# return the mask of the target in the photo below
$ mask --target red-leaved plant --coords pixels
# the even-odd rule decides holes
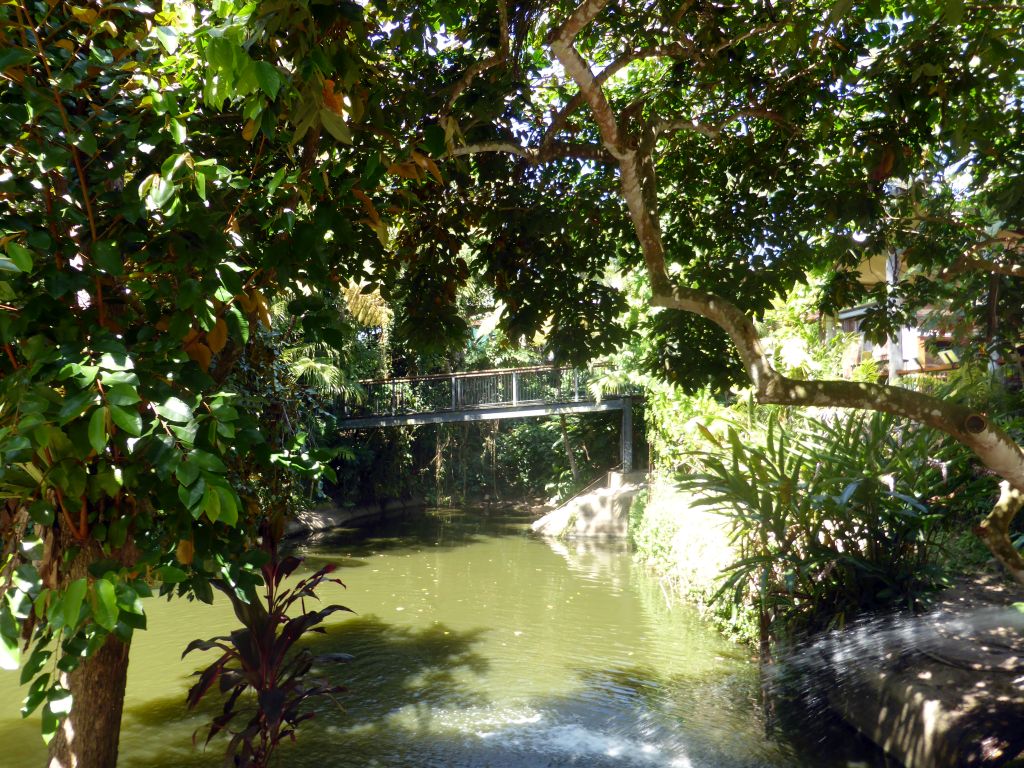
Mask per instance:
[[[226,636],[190,642],[182,657],[195,650],[222,650],[221,656],[198,674],[199,679],[187,695],[188,708],[193,709],[216,682],[222,695],[228,694],[221,713],[211,723],[206,743],[223,729],[232,734],[226,753],[226,763],[244,768],[264,768],[280,742],[287,737],[294,739],[297,726],[314,715],[301,709],[309,698],[345,691],[344,686],[304,680],[314,663],[322,661],[349,661],[351,655],[338,653],[315,656],[308,648],[294,650],[295,643],[306,633],[326,631],[320,624],[332,613],[350,610],[340,605],[330,605],[318,610],[306,610],[305,598],[317,600],[316,590],[326,581],[344,585],[339,579],[330,577],[336,566],[328,565],[299,581],[291,589],[281,589],[282,582],[300,566],[302,560],[296,556],[278,557],[275,543],[264,544],[270,558],[262,568],[264,594],[261,599],[251,587],[244,600],[235,588],[224,582],[214,583],[230,600],[243,627]],[[239,699],[247,690],[255,695],[255,710],[244,728],[235,731],[229,726],[240,711]],[[297,603],[301,609],[293,616],[288,615]]]

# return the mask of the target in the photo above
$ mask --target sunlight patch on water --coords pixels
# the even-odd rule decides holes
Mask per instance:
[[[550,723],[552,715],[530,707],[499,707],[477,706],[432,709],[427,713],[417,706],[406,706],[390,713],[385,727],[389,730],[403,730],[411,733],[427,731],[431,736],[456,737],[464,743],[487,744],[503,753],[541,756],[552,764],[587,764],[599,758],[602,765],[642,766],[665,766],[669,768],[694,768],[694,763],[676,746],[667,747],[650,740],[606,732],[578,723]],[[328,727],[330,733],[356,735],[366,727],[357,725],[350,728]]]

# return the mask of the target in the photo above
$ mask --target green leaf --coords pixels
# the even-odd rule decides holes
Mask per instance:
[[[137,410],[122,408],[118,406],[110,405],[110,412],[113,422],[131,436],[137,437],[141,435],[143,425],[141,416]]]
[[[28,659],[22,668],[20,678],[20,685],[27,685],[42,669],[45,664],[52,656],[52,652],[44,646],[37,644],[34,647]]]
[[[945,0],[943,11],[943,17],[946,23],[953,26],[958,25],[962,22],[964,13],[965,5],[964,0]]]
[[[27,273],[31,272],[33,265],[33,254],[29,249],[13,241],[6,244],[6,252],[11,262],[22,272]]]
[[[168,584],[174,584],[182,582],[188,578],[188,574],[181,569],[170,565],[166,565],[160,567],[155,570],[155,576],[161,581]]]
[[[140,382],[136,374],[129,371],[115,371],[113,372],[105,372],[100,375],[100,380],[104,385],[125,384],[133,386],[138,386]]]
[[[208,518],[213,522],[217,521],[221,512],[221,505],[220,496],[216,487],[207,484],[203,494],[202,507]]]
[[[86,410],[88,406],[96,401],[96,393],[91,387],[78,392],[71,396],[65,399],[58,413],[58,423],[62,425],[66,424],[76,418]]]
[[[279,90],[281,85],[281,77],[279,72],[274,66],[269,63],[264,61],[256,62],[255,69],[255,76],[261,90],[272,100],[276,99]]]
[[[0,70],[4,70],[10,67],[20,66],[29,62],[34,58],[34,53],[28,50],[20,48],[5,48],[0,50]]]
[[[193,416],[192,408],[183,401],[175,397],[171,397],[162,404],[153,403],[153,408],[157,414],[166,419],[172,421],[182,423],[189,422]]]
[[[429,154],[435,157],[443,157],[446,151],[446,139],[444,129],[438,124],[427,126],[424,130],[424,139],[423,144]]]
[[[0,604],[0,669],[13,671],[18,669],[20,663],[19,636],[18,625],[6,601]]]
[[[248,321],[242,313],[236,306],[232,305],[224,317],[228,325],[233,338],[239,339],[243,345],[248,342],[250,330]]]
[[[43,499],[37,499],[29,508],[29,515],[32,520],[39,525],[48,526],[53,524],[55,516],[55,511],[52,505]]]
[[[142,400],[133,386],[126,384],[115,384],[108,389],[105,394],[107,402],[111,405],[124,407],[134,405]]]
[[[99,367],[105,371],[126,371],[134,369],[134,364],[130,358],[124,353],[113,354],[108,352],[103,354],[99,362]],[[105,384],[108,383],[106,379],[101,379]]]
[[[216,491],[220,500],[220,509],[219,520],[229,526],[233,526],[237,523],[238,517],[238,507],[234,493],[228,488],[217,486]]]
[[[109,410],[105,407],[100,407],[95,410],[90,418],[88,429],[88,435],[89,443],[97,454],[102,453],[105,448],[108,441],[108,434],[106,426]]]
[[[93,585],[94,602],[92,606],[93,617],[97,624],[110,632],[117,623],[119,612],[114,585],[106,579],[99,579]]]
[[[227,471],[226,465],[215,455],[199,449],[195,449],[189,453],[188,460],[195,463],[201,469],[211,472],[222,474]]]
[[[176,119],[172,118],[169,121],[169,127],[172,138],[178,144],[184,144],[187,137],[187,132],[184,123]]]
[[[271,195],[280,185],[284,179],[288,168],[283,166],[273,176],[268,186],[268,191]]]
[[[176,189],[175,185],[156,173],[145,179],[140,187],[140,196],[144,197],[148,208],[152,210],[165,210],[175,194]]]
[[[178,36],[176,31],[173,27],[167,26],[156,26],[154,31],[158,40],[168,54],[174,54],[178,47]]]
[[[179,464],[175,471],[175,474],[179,482],[184,486],[191,486],[199,476],[199,468],[196,463],[186,461]]]
[[[90,130],[86,129],[80,132],[74,143],[76,147],[88,156],[93,157],[98,151],[97,141],[95,136]]]
[[[321,124],[334,138],[343,143],[348,144],[352,144],[352,136],[349,128],[341,116],[326,108],[322,108],[319,113]]]
[[[93,263],[100,269],[106,273],[112,275],[121,275],[124,273],[123,260],[121,254],[121,250],[117,241],[108,240],[98,242],[93,246],[92,257]]]
[[[30,686],[27,694],[24,699],[20,713],[23,718],[27,717],[32,714],[45,699],[50,680],[50,674],[44,674],[34,680]]]
[[[66,627],[73,628],[77,625],[81,611],[82,605],[87,592],[88,586],[87,579],[81,578],[70,583],[61,599],[63,620]]]

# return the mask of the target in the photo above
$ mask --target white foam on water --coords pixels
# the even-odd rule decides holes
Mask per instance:
[[[428,729],[431,733],[456,735],[464,739],[485,741],[494,748],[511,750],[520,753],[560,757],[570,761],[593,759],[601,759],[602,764],[613,762],[626,766],[664,766],[668,768],[694,768],[694,764],[676,745],[666,746],[639,733],[637,738],[589,727],[579,723],[548,723],[545,713],[529,706],[507,707],[480,706],[432,708],[425,710],[422,706],[408,705],[390,713],[391,727],[419,730],[424,724],[424,715],[429,721]],[[359,730],[349,727],[349,733]]]
[[[663,749],[656,744],[595,730],[579,724],[547,724],[533,721],[528,729],[513,726],[488,734],[487,737],[514,749],[546,755],[556,754],[571,758],[603,757],[622,761],[623,765],[669,765],[678,768],[692,768],[692,762],[684,755],[666,755]]]

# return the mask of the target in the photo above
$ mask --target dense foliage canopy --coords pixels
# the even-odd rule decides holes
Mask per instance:
[[[261,374],[257,337],[269,328],[271,303],[288,301],[289,333],[305,343],[344,346],[354,327],[339,322],[338,292],[352,284],[380,292],[396,313],[396,333],[421,351],[441,350],[469,332],[457,306],[458,290],[474,275],[486,281],[506,308],[501,323],[512,339],[544,329],[553,354],[579,360],[615,347],[626,302],[607,276],[643,266],[656,304],[686,311],[651,313],[652,367],[682,382],[731,381],[743,370],[761,401],[879,408],[945,429],[1008,481],[992,547],[1024,576],[1003,524],[1022,503],[1024,454],[1001,430],[970,409],[881,385],[808,384],[779,375],[764,354],[750,319],[813,267],[830,271],[826,307],[869,299],[855,272],[866,256],[898,251],[911,269],[900,285],[876,288],[867,330],[880,335],[920,304],[960,294],[968,316],[991,310],[1017,320],[1023,222],[1024,10],[1015,5],[944,2],[609,2],[359,3],[294,0],[92,4],[19,0],[0,9],[0,344],[0,434],[4,600],[0,608],[3,664],[19,665],[19,637],[33,641],[22,675],[50,733],[70,705],[68,672],[115,635],[125,640],[145,622],[139,601],[150,584],[207,599],[210,578],[255,579],[260,557],[246,552],[259,520],[276,511],[260,508],[260,479],[322,466],[269,411],[248,407],[233,376]]]

